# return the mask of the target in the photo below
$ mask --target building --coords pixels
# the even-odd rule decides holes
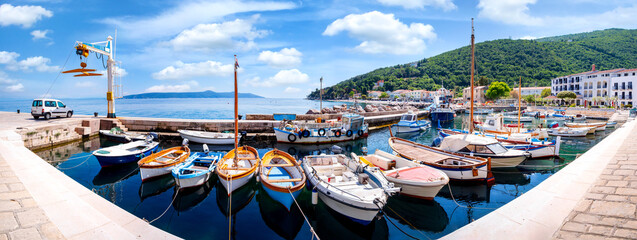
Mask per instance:
[[[573,91],[577,96],[577,103],[580,105],[630,105],[634,106],[636,102],[634,101],[633,97],[635,93],[632,87],[633,83],[637,82],[637,69],[622,69],[624,68],[600,71],[595,69],[594,63],[590,71],[559,77],[552,79],[551,85],[552,95],[556,95],[562,91]]]
[[[368,98],[375,99],[379,99],[381,94],[384,92],[378,91],[368,91]]]
[[[547,87],[549,86],[545,87],[522,87],[521,90],[521,96],[534,95],[540,96],[543,90],[546,89],[551,89],[551,87]],[[516,90],[518,89],[513,89]]]
[[[384,85],[384,80],[378,80],[375,84],[374,82],[374,86],[371,88],[373,89],[377,89],[379,87],[383,87]]]
[[[474,102],[482,103],[486,102],[486,92],[488,88],[487,86],[477,86],[479,87],[474,87]],[[468,87],[463,89],[463,98],[468,101],[470,101],[471,95],[470,87]]]
[[[407,98],[411,91],[412,90],[408,90],[398,89],[400,90],[396,90],[390,93],[389,94],[391,99],[398,98],[403,98],[403,97]]]

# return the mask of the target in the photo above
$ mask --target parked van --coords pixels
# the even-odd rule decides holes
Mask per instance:
[[[70,118],[73,114],[73,110],[69,108],[62,102],[56,99],[34,99],[32,105],[31,113],[34,118],[37,119],[42,116],[45,119],[49,119],[52,117],[68,117]]]

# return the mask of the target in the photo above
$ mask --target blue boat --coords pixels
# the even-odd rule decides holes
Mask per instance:
[[[176,184],[182,189],[204,185],[213,173],[215,168],[215,163],[223,157],[224,153],[205,153],[191,153],[190,157],[182,164],[172,169],[172,174],[175,179]],[[207,149],[206,145],[203,149]]]
[[[417,115],[411,111],[407,113],[403,114],[400,121],[396,124],[397,129],[397,133],[410,133],[422,131],[426,130],[430,126],[430,122],[419,120],[418,121]]]
[[[295,158],[286,152],[275,149],[274,150],[267,152],[263,157],[259,166],[259,178],[264,190],[270,197],[279,202],[289,211],[295,198],[297,198],[304,186],[306,181],[306,177],[302,168]]]
[[[136,141],[118,145],[100,149],[93,152],[92,154],[95,156],[102,167],[106,167],[115,165],[128,163],[135,162],[157,150],[159,142],[153,141],[148,141],[145,140],[141,141]]]
[[[430,111],[430,116],[431,122],[446,122],[453,121],[455,116],[455,112],[452,109],[448,108],[432,108]]]

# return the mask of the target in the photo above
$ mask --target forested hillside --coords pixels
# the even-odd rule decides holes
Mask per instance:
[[[616,68],[637,68],[637,30],[610,29],[606,30],[529,40],[512,40],[506,39],[483,42],[476,44],[476,80],[481,76],[485,76],[491,81],[503,81],[511,85],[522,77],[523,86],[549,86],[551,78],[589,70],[594,63],[599,71]],[[385,91],[392,91],[398,89],[422,89],[433,90],[439,88],[443,80],[445,88],[459,90],[470,84],[470,45],[413,63],[404,64],[378,69],[341,82],[323,90],[327,99],[346,98],[352,90],[366,94],[378,80],[384,80],[384,86],[376,90]],[[318,89],[307,96],[311,99],[318,98],[319,94]]]

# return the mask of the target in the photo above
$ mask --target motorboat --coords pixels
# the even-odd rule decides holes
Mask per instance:
[[[222,133],[201,131],[189,130],[178,130],[179,134],[183,139],[187,139],[192,142],[207,144],[216,145],[227,145],[234,144],[235,140],[234,137],[235,133]],[[238,135],[239,138],[242,135]]]
[[[141,140],[117,145],[100,149],[92,152],[92,153],[97,159],[101,167],[107,167],[122,164],[135,162],[157,150],[159,143],[155,141],[150,140]]]
[[[483,115],[488,115],[493,113],[494,111],[493,109],[489,108],[490,109],[485,108],[482,108],[474,110],[474,114]]]
[[[491,170],[491,162],[487,159],[475,156],[468,156],[446,151],[436,148],[424,145],[400,138],[390,137],[388,141],[391,148],[402,157],[416,162],[425,165],[441,170],[452,180],[463,181],[484,181],[491,184],[494,180]]]
[[[277,149],[273,149],[265,154],[261,159],[261,162],[259,166],[259,179],[264,190],[269,196],[282,204],[290,211],[293,201],[298,197],[306,182],[306,176],[296,159],[286,152]]]
[[[451,98],[450,91],[444,88],[444,86],[437,90],[434,94],[433,99],[433,103],[430,107],[429,112],[430,110],[430,118],[432,123],[439,122],[446,122],[453,121],[455,117],[455,112],[449,105]]]
[[[192,153],[190,157],[186,161],[186,162],[172,169],[172,174],[175,179],[176,184],[182,189],[204,185],[209,180],[215,169],[215,163],[223,157],[223,153],[214,152],[214,153],[206,151],[203,153]]]
[[[99,130],[99,134],[105,136],[108,140],[118,142],[127,143],[133,141],[145,140],[150,134],[155,140],[158,136],[154,133],[143,134],[139,133],[129,133],[124,131],[120,128],[119,127],[115,127],[108,130]]]
[[[509,139],[513,139],[522,140],[527,138],[531,138],[544,139],[548,138],[548,132],[544,129],[536,129],[532,130],[520,127],[507,127],[504,121],[505,116],[498,114],[496,115],[487,116],[485,120],[482,124],[476,124],[476,128],[485,133],[488,133],[501,135],[508,136]]]
[[[318,197],[329,207],[335,211],[363,225],[367,225],[374,220],[376,216],[386,203],[389,195],[396,193],[400,190],[393,187],[393,184],[388,181],[377,167],[371,167],[366,164],[361,163],[358,159],[351,159],[342,154],[334,155],[325,155],[323,154],[306,156],[301,164],[309,182],[318,193]]]
[[[563,124],[567,127],[574,128],[593,128],[595,132],[596,131],[605,131],[607,124],[606,122],[586,123],[569,123],[567,122]]]
[[[417,114],[411,111],[409,111],[409,112],[402,115],[400,121],[396,124],[395,125],[397,129],[397,133],[409,133],[423,131],[430,127],[430,122],[425,121],[421,120],[418,120]]]
[[[509,122],[517,122],[519,120],[521,122],[532,122],[534,118],[533,117],[523,116],[517,117],[519,116],[503,116],[503,120]]]
[[[415,162],[377,149],[374,154],[364,156],[360,156],[361,161],[380,168],[388,181],[393,182],[395,187],[400,187],[400,194],[403,195],[430,200],[434,198],[443,186],[444,187],[449,181],[449,177],[443,172],[437,169],[424,165],[419,164]]]
[[[584,137],[588,134],[589,130],[590,130],[595,128],[577,128],[561,127],[557,127],[559,128],[555,128],[549,129],[549,130],[548,134],[552,136],[574,137]]]
[[[444,138],[441,143],[439,148],[445,151],[486,158],[491,158],[491,165],[493,168],[504,167],[514,167],[518,165],[529,157],[529,153],[523,151],[505,148],[497,139],[471,134],[458,134],[456,135],[451,135]]]
[[[184,145],[176,147],[166,149],[156,153],[150,155],[138,161],[138,165],[140,168],[140,175],[143,181],[166,174],[170,174],[173,168],[178,165],[186,161],[190,155],[190,150],[186,144],[182,144]]]
[[[274,128],[276,138],[278,143],[312,144],[333,143],[337,142],[350,141],[367,137],[369,132],[368,125],[364,121],[364,117],[357,114],[343,114],[340,121],[333,121],[329,120],[324,123],[306,122],[283,120],[279,126]]]
[[[259,154],[255,148],[248,146],[241,146],[234,149],[227,153],[221,160],[217,162],[215,170],[219,178],[220,183],[224,186],[228,194],[230,194],[237,189],[243,186],[253,178],[258,167],[259,163]]]

